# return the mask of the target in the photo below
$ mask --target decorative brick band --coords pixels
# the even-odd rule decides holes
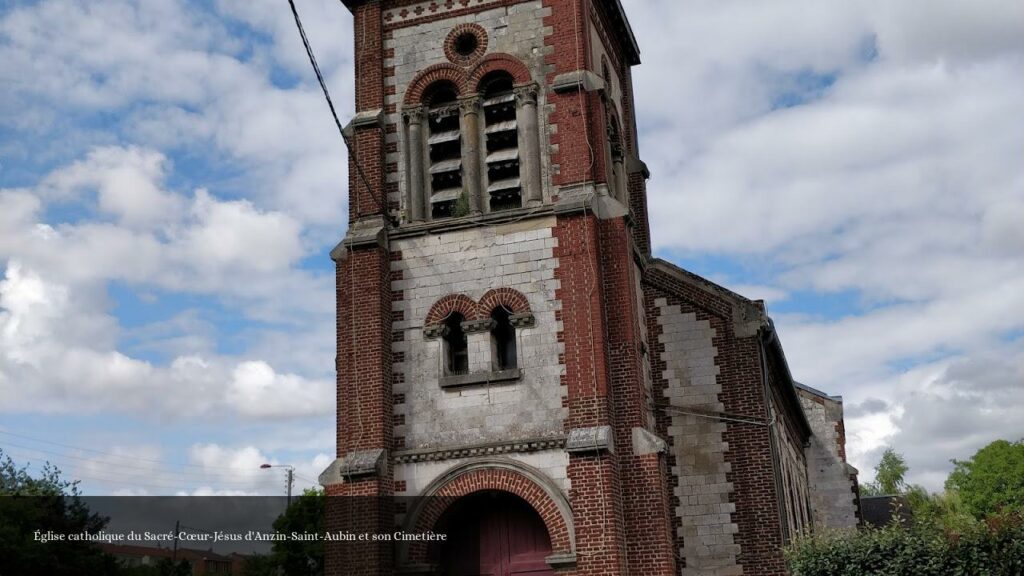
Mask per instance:
[[[410,83],[403,100],[405,106],[420,104],[427,89],[436,82],[445,81],[452,85],[458,97],[466,96],[469,92],[466,72],[457,65],[449,63],[440,63],[426,68],[417,74]]]
[[[525,315],[532,313],[528,300],[522,293],[512,288],[503,287],[490,290],[483,295],[479,301],[477,311],[478,317],[482,317],[489,316],[492,311],[499,307],[503,307],[509,312],[513,314]]]
[[[463,314],[462,328],[467,332],[487,331],[494,327],[490,315],[496,308],[503,307],[510,313],[510,319],[514,327],[531,327],[535,325],[535,318],[526,297],[520,292],[514,289],[504,287],[490,290],[477,302],[463,294],[450,294],[443,297],[432,306],[424,321],[424,336],[429,339],[441,336],[443,322],[452,312]]]
[[[478,91],[480,82],[487,74],[497,71],[503,71],[511,75],[516,85],[523,85],[533,82],[529,69],[517,57],[504,53],[494,53],[487,56],[468,73],[467,85]]]
[[[491,443],[452,449],[436,450],[407,450],[396,453],[393,460],[397,463],[410,463],[459,459],[482,456],[489,456],[515,452],[520,453],[560,449],[564,448],[566,444],[566,438],[555,438],[532,439],[500,443]]]
[[[536,511],[547,529],[551,544],[553,555],[564,555],[575,554],[575,530],[571,508],[560,489],[541,472],[520,462],[509,459],[481,459],[455,467],[425,489],[419,505],[409,513],[406,523],[407,532],[425,532],[433,529],[442,515],[454,501],[464,496],[483,491],[499,491],[515,495],[522,499]],[[428,547],[426,542],[418,542],[399,552],[403,563],[422,564],[427,560]]]
[[[425,326],[440,325],[452,313],[461,313],[464,321],[470,321],[479,319],[477,302],[463,294],[450,294],[443,297],[432,306],[424,321]]]

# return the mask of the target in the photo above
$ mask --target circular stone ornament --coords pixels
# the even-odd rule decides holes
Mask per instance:
[[[453,63],[464,66],[471,64],[481,58],[486,51],[488,40],[486,32],[482,27],[476,24],[461,24],[452,29],[447,36],[444,45],[444,50],[447,58]]]

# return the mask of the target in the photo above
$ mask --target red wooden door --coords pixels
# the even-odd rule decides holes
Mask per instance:
[[[549,537],[541,518],[526,502],[514,496],[501,494],[474,496],[471,502],[464,503],[459,514],[451,521],[443,557],[445,572],[448,576],[553,576],[553,572],[544,560],[551,552]]]

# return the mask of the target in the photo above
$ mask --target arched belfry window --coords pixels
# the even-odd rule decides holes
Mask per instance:
[[[516,96],[513,91],[514,85],[512,76],[506,72],[498,71],[485,75],[480,84],[483,101],[485,142],[486,152],[486,190],[490,211],[497,211],[522,207],[522,183],[520,177],[520,155]]]
[[[525,68],[517,71],[513,62],[513,74],[500,68],[484,73],[478,80],[442,78],[421,91],[415,80],[403,108],[404,127],[403,150],[405,174],[405,221],[410,223],[484,214],[540,205],[543,200],[541,168],[538,102],[538,86],[530,80]],[[462,73],[448,71],[449,76]]]
[[[607,119],[607,128],[608,156],[610,163],[608,174],[609,186],[613,196],[623,204],[628,205],[629,200],[628,189],[628,182],[625,171],[625,148],[618,119],[615,114],[608,114]]]
[[[463,192],[462,149],[460,123],[460,115],[455,90],[447,84],[440,84],[432,89],[426,96],[428,127],[427,136],[430,213],[432,219],[446,218],[455,215],[457,203]]]
[[[446,318],[442,331],[442,336],[444,343],[444,373],[448,375],[455,375],[466,374],[469,368],[468,359],[468,348],[467,337],[462,325],[464,318],[462,314],[454,312]]]
[[[516,332],[512,322],[510,312],[503,307],[498,307],[491,314],[492,323],[491,334],[493,369],[499,371],[518,368],[517,357]]]

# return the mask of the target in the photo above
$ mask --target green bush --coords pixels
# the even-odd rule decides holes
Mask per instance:
[[[792,576],[1024,576],[1024,519],[1019,515],[1007,515],[984,522],[978,522],[957,532],[949,532],[933,524],[917,524],[910,526],[894,523],[884,528],[838,531],[801,538],[787,550],[787,559]]]

